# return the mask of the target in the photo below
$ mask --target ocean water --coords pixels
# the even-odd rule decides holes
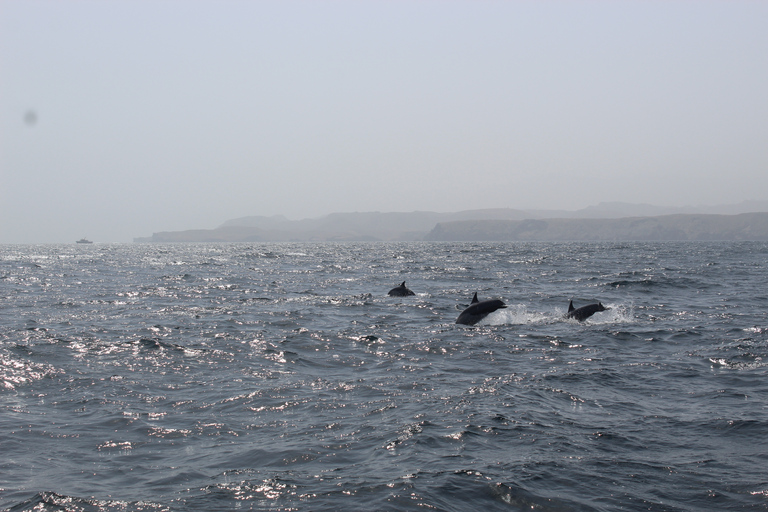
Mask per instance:
[[[91,245],[0,246],[0,511],[445,510],[642,511],[768,510],[768,243],[299,243],[295,244]],[[454,324],[475,291],[482,299],[499,298],[508,305],[472,327]],[[611,308],[580,323],[563,317],[572,298],[576,307],[598,301]],[[392,299],[386,291],[405,280],[416,296]]]

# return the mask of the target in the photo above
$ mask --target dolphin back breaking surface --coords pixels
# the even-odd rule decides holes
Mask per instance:
[[[400,285],[390,290],[388,293],[389,296],[398,296],[396,297],[412,296],[416,294],[406,286],[406,282],[404,280]]]
[[[491,313],[499,309],[508,307],[503,301],[496,299],[481,301],[478,300],[477,293],[475,293],[471,303],[459,316],[456,321],[456,324],[473,325],[477,323]]]
[[[573,318],[581,322],[592,316],[594,314],[598,312],[609,310],[610,308],[603,306],[600,302],[583,306],[579,308],[574,308],[572,299],[569,304],[569,308],[565,318]]]

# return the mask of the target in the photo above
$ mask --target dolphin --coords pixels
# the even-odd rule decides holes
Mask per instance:
[[[573,318],[581,322],[585,320],[597,312],[608,310],[611,308],[603,306],[600,302],[583,306],[577,309],[573,307],[573,302],[571,299],[566,317],[567,318]]]
[[[389,296],[401,297],[408,296],[412,296],[416,294],[406,287],[405,281],[403,281],[402,284],[390,290],[388,293]]]
[[[501,300],[495,299],[491,300],[479,301],[477,297],[477,293],[475,293],[471,303],[459,316],[456,321],[456,324],[473,325],[481,320],[491,313],[498,309],[507,307]]]

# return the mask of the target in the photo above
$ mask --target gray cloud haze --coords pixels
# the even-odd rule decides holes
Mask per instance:
[[[262,1],[1,1],[0,6],[0,243],[69,242],[84,236],[100,241],[128,241],[157,231],[210,228],[237,216],[282,214],[296,220],[341,211],[452,211],[483,208],[576,209],[607,200],[674,206],[734,203],[768,198],[768,3],[756,1]]]

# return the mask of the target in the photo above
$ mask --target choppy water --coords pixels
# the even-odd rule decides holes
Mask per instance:
[[[0,246],[0,509],[112,511],[345,510],[641,510],[670,511],[768,509],[768,285],[768,243],[507,244],[347,243],[311,244]],[[472,328],[453,323],[476,290],[482,299],[500,298],[510,305]],[[598,300],[612,308],[582,323],[562,319],[571,298],[577,307]],[[416,297],[390,298],[385,293],[405,279]]]

